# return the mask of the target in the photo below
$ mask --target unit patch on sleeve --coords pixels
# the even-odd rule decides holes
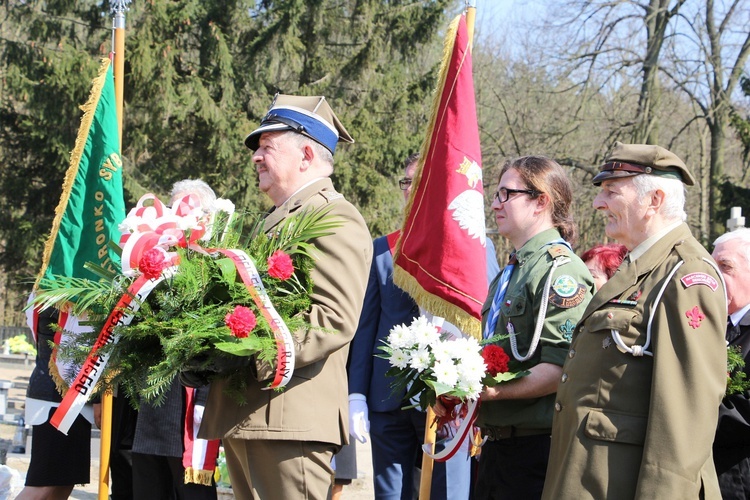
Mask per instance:
[[[571,308],[580,305],[585,298],[586,290],[585,285],[578,283],[571,275],[562,275],[555,279],[550,291],[549,301],[561,308]]]
[[[686,317],[689,319],[689,324],[693,329],[697,329],[701,324],[702,320],[705,319],[705,315],[701,312],[698,306],[694,306],[691,310],[685,312]]]
[[[716,291],[718,287],[718,281],[707,273],[699,272],[693,272],[682,277],[680,281],[681,281],[685,288],[688,288],[695,285],[705,285],[709,287],[712,291]]]

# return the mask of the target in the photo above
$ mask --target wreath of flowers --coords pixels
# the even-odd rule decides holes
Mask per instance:
[[[104,373],[99,380],[99,389],[118,386],[136,402],[143,399],[159,404],[180,370],[212,370],[212,377],[228,378],[230,391],[239,396],[251,374],[250,359],[272,362],[278,356],[277,321],[269,318],[267,312],[230,256],[232,252],[244,253],[250,258],[261,281],[259,285],[279,319],[290,332],[309,326],[304,314],[309,308],[313,283],[310,277],[315,251],[312,240],[330,234],[340,223],[321,209],[302,211],[288,218],[268,235],[263,231],[263,215],[237,214],[229,200],[217,200],[215,212],[206,212],[194,196],[187,196],[170,209],[150,193],[142,197],[120,226],[121,233],[122,271],[113,275],[95,264],[87,264],[86,268],[102,277],[99,282],[58,276],[41,281],[33,303],[37,308],[69,308],[90,331],[66,336],[75,339],[60,345],[56,355],[69,359],[72,364],[82,366],[91,354],[103,327],[118,303],[138,279],[161,280],[139,305],[129,324],[116,326],[113,331],[118,341],[97,347],[109,357]]]

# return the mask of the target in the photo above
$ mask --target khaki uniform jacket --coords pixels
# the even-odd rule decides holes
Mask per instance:
[[[633,263],[625,262],[590,302],[575,333],[556,400],[551,452],[543,499],[679,499],[720,498],[711,452],[718,410],[726,384],[726,344],[724,337],[727,313],[724,286],[709,254],[691,235],[688,226],[683,224],[668,233]],[[646,344],[649,317],[653,314],[651,337],[647,348],[654,356],[636,357],[618,350],[616,330],[627,347]],[[656,307],[657,297],[663,288],[663,294]],[[684,260],[673,276],[669,274]]]
[[[312,241],[317,249],[317,258],[311,274],[314,288],[311,297],[312,305],[306,316],[308,323],[322,328],[293,332],[295,339],[295,369],[291,380],[283,391],[263,390],[269,381],[249,380],[244,395],[247,402],[243,406],[224,392],[225,384],[219,380],[212,383],[199,436],[203,438],[225,438],[275,440],[316,441],[341,445],[348,442],[348,393],[346,367],[349,347],[357,326],[365,292],[372,255],[372,240],[364,220],[356,208],[335,191],[329,178],[316,181],[304,188],[267,216],[264,229],[269,233],[289,215],[301,209],[312,209],[326,205],[330,206],[329,214],[342,224],[332,234]]]

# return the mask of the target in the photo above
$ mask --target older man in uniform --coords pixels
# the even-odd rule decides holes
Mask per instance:
[[[278,95],[259,127],[247,136],[245,143],[254,153],[252,158],[258,173],[260,190],[267,194],[275,206],[265,219],[264,231],[272,232],[289,216],[302,210],[328,207],[328,212],[340,225],[333,233],[311,240],[318,252],[311,276],[314,288],[310,297],[312,304],[304,319],[313,327],[295,332],[295,368],[292,378],[283,391],[264,390],[273,368],[256,361],[258,380],[248,380],[244,405],[225,393],[225,384],[218,381],[212,384],[199,437],[223,439],[234,495],[240,499],[326,499],[332,482],[331,457],[348,439],[348,395],[346,365],[349,347],[357,326],[365,292],[372,253],[371,237],[360,213],[335,190],[329,177],[333,171],[333,154],[338,141],[353,141],[324,98]]]
[[[576,329],[557,393],[550,460],[544,490],[546,499],[675,499],[720,498],[711,450],[718,410],[726,384],[726,345],[724,333],[727,312],[724,285],[714,260],[689,232],[684,211],[684,185],[694,185],[694,179],[680,158],[660,146],[617,143],[593,183],[602,188],[593,205],[607,215],[606,234],[628,248],[629,254],[612,278],[594,295]]]
[[[742,393],[726,395],[719,409],[719,418],[713,448],[714,460],[723,500],[744,500],[750,497],[750,390]],[[727,290],[729,320],[727,324],[726,339],[729,345],[740,347],[745,363],[744,372],[750,379],[750,280],[750,228],[740,228],[720,236],[714,243],[715,248],[712,254],[724,277]]]

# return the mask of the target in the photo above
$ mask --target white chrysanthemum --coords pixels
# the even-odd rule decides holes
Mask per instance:
[[[463,337],[455,340],[454,339],[453,354],[454,359],[463,360],[479,355],[480,349],[479,343],[476,339]]]
[[[198,225],[198,218],[189,216],[185,216],[183,217],[177,217],[177,226],[179,230],[186,231],[192,229]]]
[[[483,388],[481,383],[474,380],[465,380],[459,379],[458,388],[466,393],[466,398],[472,400],[478,399],[481,392]]]
[[[235,211],[235,207],[234,203],[227,199],[221,198],[217,198],[214,203],[215,211],[219,211],[224,212],[228,214],[233,214]]]
[[[433,357],[434,355],[435,361],[445,361],[447,362],[452,360],[453,350],[452,345],[453,341],[440,341],[431,346]]]
[[[421,347],[432,346],[440,341],[440,334],[437,329],[429,321],[424,323],[420,323],[416,325],[412,324],[411,330],[414,336],[416,343]]]
[[[412,346],[415,342],[412,332],[404,323],[400,325],[397,325],[392,328],[387,338],[387,343],[394,348],[404,348]]]
[[[389,361],[392,366],[402,369],[404,369],[408,367],[410,360],[410,356],[404,351],[400,349],[393,349]]]
[[[437,382],[451,387],[455,387],[458,381],[458,373],[455,365],[451,362],[436,362],[433,368]]]
[[[462,362],[457,365],[457,369],[460,379],[469,380],[480,382],[486,371],[486,366],[480,356],[479,359],[469,359]]]
[[[420,372],[421,372],[430,367],[431,363],[431,358],[430,351],[426,348],[419,348],[411,353],[410,367]]]

